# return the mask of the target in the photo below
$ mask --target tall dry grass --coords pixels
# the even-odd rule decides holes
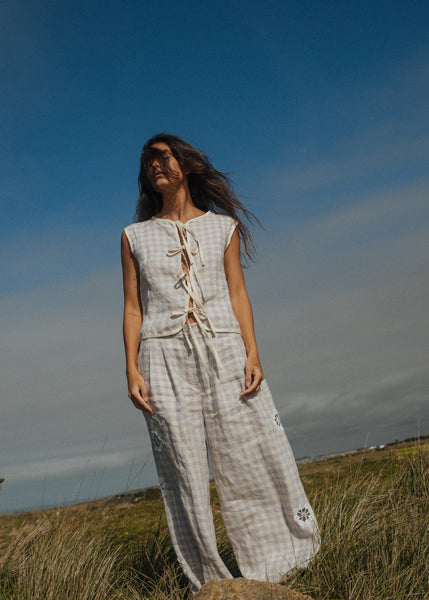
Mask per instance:
[[[429,452],[418,451],[405,457],[393,456],[378,473],[365,473],[358,468],[351,476],[338,479],[330,488],[319,491],[313,501],[322,531],[323,548],[309,570],[297,579],[291,587],[310,594],[316,599],[379,600],[423,600],[429,598]]]
[[[114,592],[121,580],[116,568],[119,559],[120,549],[115,547],[102,535],[95,536],[90,534],[85,523],[78,527],[71,527],[67,520],[44,517],[32,526],[23,525],[19,530],[13,533],[12,538],[1,558],[0,569],[0,598],[10,600],[56,600],[71,598],[82,600],[102,600],[119,597]]]
[[[62,514],[58,517],[46,515],[33,525],[24,524],[10,535],[11,540],[1,555],[0,564],[0,600],[139,600],[143,598],[161,600],[182,600],[189,586],[177,566],[168,533],[155,531],[143,540],[118,541],[113,537],[93,530],[90,524]]]
[[[319,600],[423,600],[429,598],[429,452],[416,453],[386,460],[378,471],[369,473],[360,467],[330,484],[318,487],[310,496],[321,527],[323,540],[322,550],[309,569],[288,585]],[[33,522],[25,522],[4,536],[0,544],[0,600],[182,600],[189,597],[189,586],[177,565],[160,505],[160,521],[143,536],[136,534],[125,539],[123,533],[101,518],[94,521],[94,513],[88,510],[79,512],[62,511],[45,513]],[[220,551],[228,567],[238,574],[232,552],[215,505],[215,519]]]

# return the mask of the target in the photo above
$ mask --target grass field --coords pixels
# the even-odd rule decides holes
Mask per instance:
[[[322,550],[309,569],[288,585],[319,600],[423,600],[429,598],[429,445],[423,441],[358,452],[349,455],[301,465],[299,469],[305,487],[318,518],[322,533]],[[167,528],[159,489],[150,490],[63,508],[12,515],[0,515],[0,600],[181,600],[189,597],[189,588],[176,563]],[[234,574],[239,574],[223,527],[218,498],[212,489],[212,505],[221,556]]]

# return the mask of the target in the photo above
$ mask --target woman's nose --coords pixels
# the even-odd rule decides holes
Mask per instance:
[[[159,167],[159,162],[157,158],[153,158],[151,162],[150,166],[153,170],[155,167]]]

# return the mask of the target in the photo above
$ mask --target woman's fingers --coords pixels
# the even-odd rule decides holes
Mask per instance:
[[[149,394],[146,388],[139,388],[130,391],[129,396],[131,400],[136,408],[153,414],[153,407],[151,406],[151,402]]]
[[[260,379],[256,379],[249,385],[251,386],[246,387],[244,391],[240,394],[240,397],[250,394],[254,392],[258,392],[260,388],[260,384],[262,380],[262,378],[258,378]]]
[[[252,368],[248,365],[246,365],[245,370],[245,388],[248,389],[252,384],[253,379],[254,381],[254,376],[252,372]]]
[[[253,367],[246,365],[245,382],[245,387],[244,391],[240,395],[240,397],[259,391],[261,382],[264,379],[261,367],[258,364]]]
[[[149,400],[137,398],[132,397],[131,399],[135,407],[138,409],[151,414],[154,412]]]
[[[132,396],[131,399],[135,407],[140,410],[153,414],[154,412],[150,402],[150,399],[146,397],[137,397]]]
[[[153,414],[154,412],[149,392],[144,379],[140,373],[134,372],[127,375],[128,381],[128,396],[137,409]]]

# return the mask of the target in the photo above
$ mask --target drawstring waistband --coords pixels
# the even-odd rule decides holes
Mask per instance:
[[[222,368],[222,364],[218,353],[213,343],[213,338],[206,334],[196,316],[196,323],[185,323],[182,330],[185,339],[189,349],[191,352],[196,351],[200,360],[202,366],[207,373],[211,375],[212,371],[211,366],[206,352],[207,348],[213,357],[216,367],[217,374],[219,375]],[[201,338],[197,334],[201,331],[206,347],[205,349],[201,343]]]

